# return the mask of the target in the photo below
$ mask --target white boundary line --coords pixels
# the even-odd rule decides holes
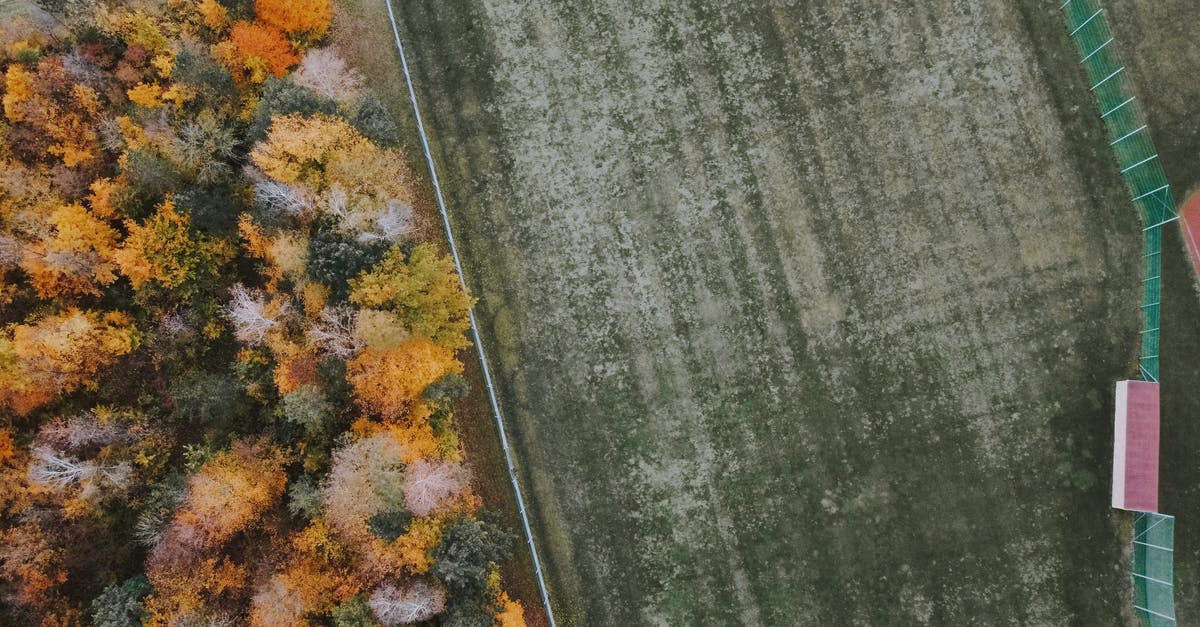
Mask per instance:
[[[531,529],[522,492],[515,471],[512,454],[508,444],[504,423],[498,403],[488,362],[478,328],[473,308],[468,308],[471,329],[494,418],[497,426],[511,484],[516,497],[525,537],[529,548],[540,593],[550,627],[557,627],[544,579],[540,561]],[[426,159],[450,250],[463,290],[467,289],[461,264],[435,166],[430,150],[413,84],[392,6],[391,0],[384,0],[391,25],[424,154]]]

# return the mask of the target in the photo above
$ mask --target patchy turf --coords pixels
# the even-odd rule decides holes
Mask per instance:
[[[1134,373],[1140,257],[1139,224],[1115,168],[1055,3],[867,2],[567,2],[563,0],[421,0],[397,5],[454,217],[502,385],[524,481],[530,488],[557,609],[567,624],[1114,624],[1130,620],[1126,550],[1128,518],[1108,509],[1112,381]],[[1200,347],[1189,272],[1176,238],[1167,257],[1164,344],[1164,510],[1180,516],[1177,563],[1181,617],[1197,611],[1198,470],[1184,464],[1200,410],[1177,381],[1196,380]],[[1135,80],[1144,64],[1156,91],[1144,98],[1172,182],[1187,188],[1196,134],[1183,131],[1199,100],[1167,42],[1183,43],[1179,25],[1168,39],[1130,51]],[[1167,17],[1142,0],[1111,0],[1118,36],[1128,41]],[[366,20],[354,39],[386,77],[379,25]],[[1200,12],[1184,0],[1166,0],[1180,15]]]

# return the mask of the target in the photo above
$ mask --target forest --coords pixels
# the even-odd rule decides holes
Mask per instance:
[[[422,184],[403,149],[397,124],[357,70],[325,39],[335,11],[329,0],[175,0],[119,3],[59,0],[0,18],[3,115],[0,121],[0,624],[45,626],[396,625],[425,623],[452,626],[524,625],[523,610],[503,589],[498,569],[513,549],[516,536],[481,506],[458,438],[453,409],[468,390],[462,360],[471,303],[440,240],[412,207]]]

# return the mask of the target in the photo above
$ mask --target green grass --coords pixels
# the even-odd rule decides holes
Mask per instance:
[[[1141,248],[1139,224],[1116,169],[1055,3],[862,2],[796,3],[645,2],[610,6],[551,0],[397,4],[441,174],[494,360],[559,615],[565,624],[1116,624],[1130,619],[1126,548],[1128,517],[1109,510],[1112,381],[1135,374]],[[1179,616],[1195,614],[1197,474],[1185,457],[1200,407],[1185,392],[1197,372],[1196,300],[1174,235],[1164,261],[1164,510],[1179,515]],[[1184,114],[1159,128],[1160,111],[1197,107],[1189,72],[1164,66],[1149,73],[1176,87],[1143,94],[1171,182],[1186,188],[1196,141]],[[1129,58],[1137,81],[1141,59],[1163,59],[1173,52],[1166,43],[1141,45]],[[1119,41],[1122,14],[1160,15],[1145,2],[1112,0]],[[362,22],[359,42],[373,41],[387,25]],[[1183,15],[1200,11],[1171,0]]]

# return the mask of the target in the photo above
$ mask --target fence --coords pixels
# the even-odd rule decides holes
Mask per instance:
[[[1109,132],[1110,146],[1143,224],[1144,256],[1141,341],[1139,367],[1141,379],[1157,382],[1159,378],[1162,232],[1164,226],[1177,219],[1174,201],[1143,113],[1136,100],[1126,68],[1119,55],[1103,9],[1098,0],[1065,0],[1061,5],[1071,37],[1079,52],[1081,63],[1089,79],[1090,89],[1099,106],[1099,114]],[[1136,512],[1134,516],[1132,578],[1135,612],[1147,626],[1175,625],[1173,582],[1173,517],[1147,512]]]
[[[525,500],[515,470],[513,455],[509,445],[504,422],[499,406],[491,372],[482,341],[473,308],[468,308],[471,330],[494,419],[496,423],[509,477],[517,503],[525,539],[530,553],[539,591],[550,627],[557,627],[528,515]],[[467,289],[462,268],[435,165],[430,149],[405,53],[392,5],[391,0],[385,0],[388,15],[394,37],[422,148],[428,166],[435,195],[450,250],[462,288]]]

